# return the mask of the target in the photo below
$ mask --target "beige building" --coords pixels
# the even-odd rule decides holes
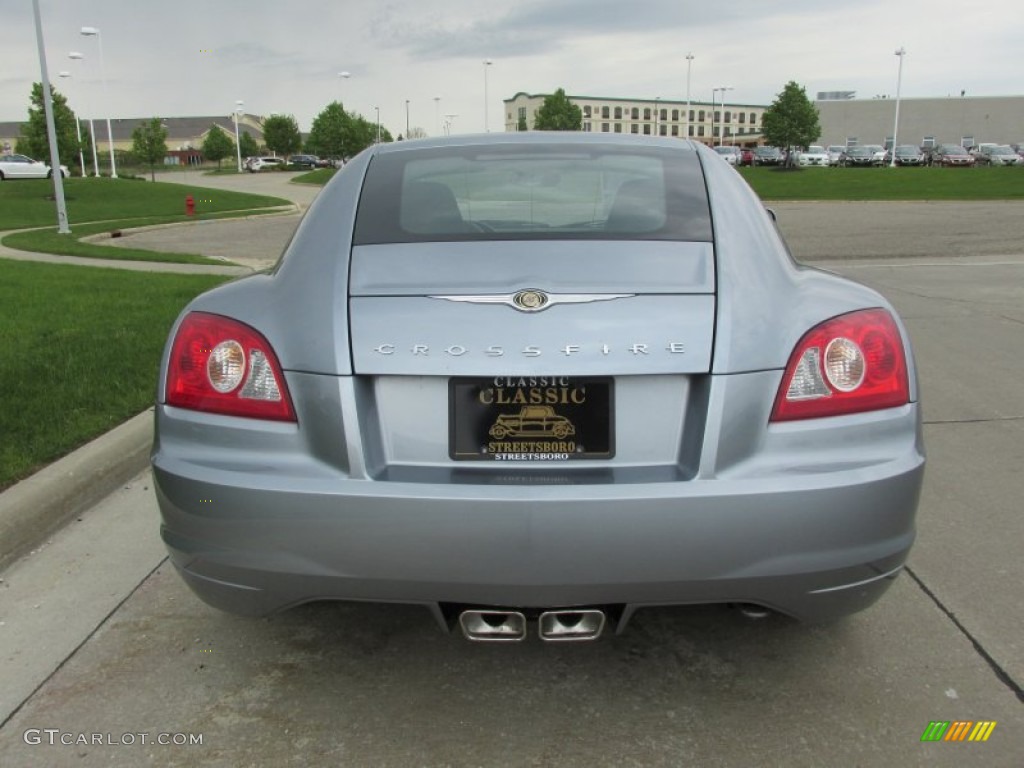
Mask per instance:
[[[1024,97],[955,97],[942,98],[901,98],[897,143],[921,146],[931,146],[941,144],[957,144],[968,147],[987,142],[1002,144],[1024,143]],[[896,99],[841,99],[816,101],[822,132],[820,144],[829,145],[875,144],[888,146],[892,143],[896,106]]]
[[[233,118],[225,116],[161,118],[168,131],[167,146],[170,153],[184,153],[199,149],[213,125],[220,126],[234,142],[235,129]],[[111,120],[111,132],[115,150],[129,151],[132,146],[132,133],[140,125],[153,118],[117,118]],[[13,151],[21,134],[21,122],[0,122],[0,151]],[[245,114],[239,116],[239,136],[247,131],[259,145],[263,145],[263,117]],[[107,128],[105,119],[93,119],[97,149],[107,150]],[[88,122],[83,120],[83,128],[88,128]],[[62,162],[70,165],[63,157]]]
[[[712,105],[702,101],[690,101],[688,114],[686,101],[659,99],[632,99],[568,95],[569,100],[582,109],[582,127],[585,132],[623,133],[672,137],[688,137],[709,145],[721,143],[744,145],[761,144],[760,130],[761,118],[767,105],[757,105],[729,103]],[[528,131],[534,129],[535,114],[548,94],[529,94],[521,92],[505,101],[505,131],[517,131],[524,123]]]

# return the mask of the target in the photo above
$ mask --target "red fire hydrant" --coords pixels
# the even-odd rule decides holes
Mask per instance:
[[[191,216],[195,214],[195,208],[194,199],[192,195],[188,195],[185,199],[185,211],[186,215]]]

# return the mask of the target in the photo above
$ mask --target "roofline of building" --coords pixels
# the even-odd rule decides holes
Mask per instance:
[[[574,100],[601,101],[616,102],[647,103],[654,105],[663,104],[678,104],[683,105],[687,104],[686,98],[674,99],[658,98],[654,99],[622,97],[594,96],[567,94],[567,98]],[[532,94],[524,92],[519,92],[509,99],[504,99],[504,103],[509,103],[522,96],[532,99],[545,98],[554,94]],[[765,104],[743,103],[728,101],[730,107],[740,107],[765,108]],[[711,102],[697,99],[691,99],[688,104],[711,106]],[[716,100],[714,105],[718,106],[722,103]]]

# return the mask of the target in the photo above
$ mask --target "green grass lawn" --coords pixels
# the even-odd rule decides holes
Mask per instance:
[[[73,232],[80,223],[147,217],[185,218],[185,196],[193,195],[197,214],[208,214],[291,205],[289,201],[273,197],[205,188],[193,185],[161,182],[156,183],[125,179],[68,178],[63,181],[69,221]],[[19,180],[0,182],[0,230],[53,226],[57,224],[52,182],[48,180]]]
[[[977,200],[1024,199],[1024,169],[1016,167],[982,168],[809,168],[787,171],[771,168],[740,168],[742,175],[763,200],[899,200]]]
[[[147,408],[154,402],[159,359],[172,322],[191,297],[226,280],[222,277],[157,274],[0,260],[0,490]]]
[[[334,176],[337,170],[332,168],[320,168],[297,176],[292,179],[292,182],[323,186]]]

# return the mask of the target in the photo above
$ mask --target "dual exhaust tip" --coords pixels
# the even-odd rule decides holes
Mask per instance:
[[[527,617],[519,611],[493,610],[466,610],[459,615],[459,623],[466,639],[479,642],[516,642],[524,640],[527,634]],[[542,612],[538,619],[539,638],[547,642],[574,642],[594,640],[600,636],[606,623],[605,612],[594,609],[580,609]]]

